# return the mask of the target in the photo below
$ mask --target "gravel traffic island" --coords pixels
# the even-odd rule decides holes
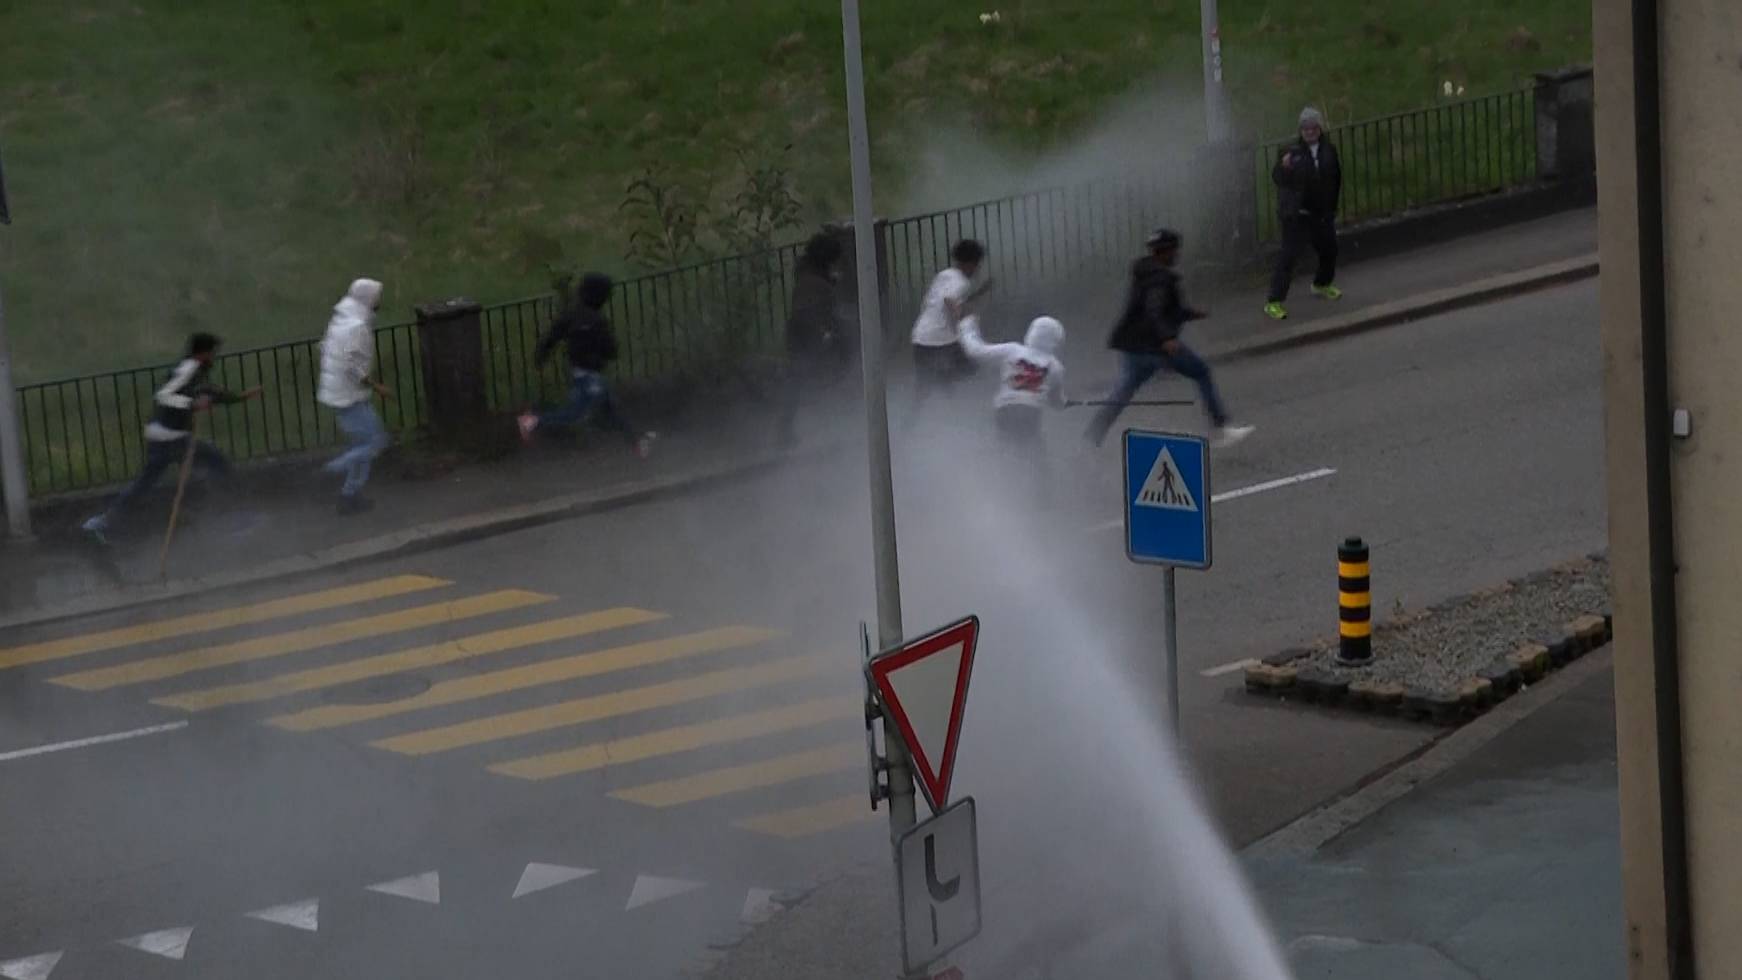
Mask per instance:
[[[1606,555],[1598,554],[1565,563],[1473,594],[1450,599],[1420,611],[1404,613],[1374,627],[1372,658],[1365,666],[1345,665],[1338,658],[1335,638],[1310,647],[1283,651],[1246,670],[1245,689],[1262,697],[1304,701],[1336,709],[1393,715],[1445,725],[1461,724],[1552,671],[1610,642],[1610,578]]]

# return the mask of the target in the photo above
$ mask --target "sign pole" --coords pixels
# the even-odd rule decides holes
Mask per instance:
[[[1179,689],[1178,623],[1176,601],[1176,569],[1170,565],[1163,568],[1165,655],[1166,681],[1170,723],[1177,739],[1181,733],[1180,716]]]
[[[10,536],[17,540],[28,540],[31,536],[31,527],[27,477],[24,462],[24,451],[17,412],[17,402],[11,367],[11,358],[7,336],[3,300],[0,300],[0,491],[3,495]]]
[[[878,281],[867,114],[866,109],[858,0],[841,0],[845,78],[848,112],[863,388],[868,430],[870,491],[878,619],[879,648],[886,649],[899,645],[903,638],[894,501],[880,304],[875,285]],[[892,841],[916,824],[915,792],[907,749],[886,716],[885,721],[889,812]]]

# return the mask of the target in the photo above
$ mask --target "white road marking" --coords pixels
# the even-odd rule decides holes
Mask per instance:
[[[1321,468],[1310,471],[1236,489],[1213,495],[1211,499],[1213,503],[1222,503],[1228,501],[1329,477],[1336,474],[1337,470],[1330,468]],[[1122,518],[1091,527],[1090,531],[1097,532],[1124,528],[1126,522]]]
[[[97,736],[0,753],[0,763],[41,755],[148,736],[186,728],[190,722],[183,720],[128,731]]]
[[[1260,661],[1249,658],[1206,669],[1200,671],[1200,677],[1212,678],[1243,670],[1248,667],[1257,665]]]
[[[8,980],[47,980],[63,956],[63,952],[58,951],[9,961],[0,964],[0,977],[4,977]]]
[[[174,960],[184,960],[194,927],[182,927],[157,931],[118,941],[122,945]]]
[[[625,907],[626,911],[683,894],[704,887],[704,883],[684,880],[642,875],[637,878],[630,897]]]
[[[514,899],[595,874],[596,869],[578,868],[551,864],[535,863],[528,863],[512,896]]]
[[[247,913],[246,917],[311,932],[318,931],[319,903],[318,898],[278,906]]]
[[[368,886],[367,890],[432,904],[440,904],[440,891],[439,874],[436,870],[425,873]]]

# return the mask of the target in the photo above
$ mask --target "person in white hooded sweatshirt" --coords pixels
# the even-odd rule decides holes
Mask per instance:
[[[1059,320],[1045,316],[1032,320],[1021,343],[986,343],[980,333],[978,317],[970,314],[960,322],[960,342],[963,352],[973,360],[1000,365],[1000,385],[994,397],[995,426],[1011,467],[1029,472],[1044,503],[1048,498],[1042,423],[1044,409],[1065,407],[1064,385],[1065,367],[1058,354],[1064,343],[1065,331]]]
[[[337,425],[350,442],[350,448],[324,466],[325,471],[346,476],[340,492],[340,514],[360,513],[371,505],[360,493],[368,481],[373,461],[388,445],[390,440],[383,422],[372,405],[372,392],[388,398],[391,390],[373,377],[375,349],[373,323],[383,293],[382,283],[371,279],[357,279],[334,308],[322,344],[317,400],[337,413]]]

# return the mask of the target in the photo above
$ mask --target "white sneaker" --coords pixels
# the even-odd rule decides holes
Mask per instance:
[[[533,435],[539,424],[538,416],[531,412],[525,412],[518,417],[517,421],[520,434],[523,442],[530,443]]]
[[[1213,435],[1212,444],[1215,448],[1228,448],[1241,442],[1255,431],[1255,426],[1249,425],[1225,425],[1218,428]]]
[[[637,442],[636,447],[636,454],[642,459],[647,459],[651,455],[654,444],[658,437],[658,434],[654,432],[648,432],[643,434]]]

